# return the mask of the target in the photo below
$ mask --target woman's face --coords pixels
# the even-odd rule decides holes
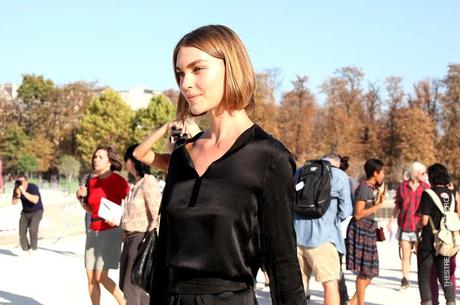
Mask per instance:
[[[96,173],[101,173],[105,172],[110,169],[111,164],[109,158],[108,159],[108,154],[106,150],[100,149],[101,150],[97,150],[95,154],[93,159],[93,163],[94,169]]]
[[[385,175],[385,170],[382,166],[382,169],[378,172],[374,172],[374,175],[377,182],[377,184],[381,185],[383,183]]]
[[[176,72],[179,77],[179,88],[181,93],[188,103],[191,113],[196,115],[203,114],[218,107],[223,98],[225,85],[225,66],[223,60],[214,57],[194,47],[181,47],[178,53],[176,64]]]
[[[125,161],[125,166],[126,172],[127,170],[130,174],[135,175],[136,172],[135,169],[134,165],[131,159],[127,159],[127,161]]]

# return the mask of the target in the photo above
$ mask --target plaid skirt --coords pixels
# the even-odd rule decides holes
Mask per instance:
[[[369,219],[362,219],[357,222],[353,217],[347,228],[347,237],[346,244],[347,248],[346,259],[346,267],[356,275],[368,278],[378,276],[379,272],[379,262],[376,241],[377,243],[376,231],[375,233],[376,225],[375,220]]]

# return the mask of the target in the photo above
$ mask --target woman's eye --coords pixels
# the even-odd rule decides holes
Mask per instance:
[[[182,78],[184,76],[184,72],[180,71],[177,71],[176,73],[179,78]]]
[[[194,73],[201,72],[199,71],[204,70],[204,67],[195,67],[193,70]]]

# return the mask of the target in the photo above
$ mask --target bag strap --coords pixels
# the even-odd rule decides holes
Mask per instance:
[[[437,229],[435,227],[434,223],[431,216],[429,216],[429,222],[432,229],[433,236],[434,234],[435,236]]]
[[[451,204],[449,210],[451,212],[455,212],[455,210],[456,202],[454,194],[451,194]]]
[[[445,215],[445,211],[443,206],[439,198],[435,192],[431,189],[426,189],[425,191],[431,198],[437,207],[443,215]]]

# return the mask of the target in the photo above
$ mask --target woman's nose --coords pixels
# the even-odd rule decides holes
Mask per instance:
[[[183,78],[182,76],[181,87],[181,91],[184,93],[191,88],[192,88],[193,84],[193,77],[188,73],[184,73]]]

